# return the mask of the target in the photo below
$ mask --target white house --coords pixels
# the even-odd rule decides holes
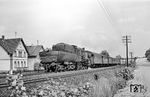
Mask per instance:
[[[27,49],[29,53],[28,60],[28,64],[29,68],[27,69],[32,70],[34,70],[36,65],[37,66],[40,64],[41,60],[39,54],[39,53],[43,51],[44,49],[42,45],[36,45],[34,46],[27,46]]]
[[[27,69],[28,67],[27,60],[28,56],[28,52],[24,42],[22,38],[21,38],[5,39],[3,35],[1,39],[0,37],[0,71],[18,70],[19,69]]]

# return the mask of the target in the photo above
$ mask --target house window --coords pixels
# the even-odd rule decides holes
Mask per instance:
[[[18,63],[18,67],[21,67],[20,64],[19,60]]]
[[[14,62],[14,66],[16,69],[17,65],[16,61],[14,61]]]
[[[15,58],[17,55],[17,51],[15,51],[14,54]]]
[[[24,66],[27,67],[26,61],[24,61]]]
[[[22,57],[22,51],[19,51],[19,57]]]
[[[23,61],[21,61],[21,67],[25,67],[23,65]]]
[[[26,57],[26,52],[24,52],[24,57]]]

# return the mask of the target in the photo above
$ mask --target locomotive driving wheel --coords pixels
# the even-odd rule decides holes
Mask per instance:
[[[75,65],[73,64],[68,64],[67,68],[69,69],[67,70],[74,70],[75,69]]]

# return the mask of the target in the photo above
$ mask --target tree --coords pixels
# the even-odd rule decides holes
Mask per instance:
[[[145,54],[145,57],[148,57],[150,54],[150,49],[148,49]]]
[[[107,50],[103,50],[100,54],[106,56],[104,57],[109,57],[110,56]]]
[[[116,58],[121,64],[121,57],[122,59],[121,55],[117,55]]]
[[[119,55],[116,56],[117,59],[121,59],[121,56]]]
[[[150,49],[149,49],[145,52],[145,56],[149,62],[150,60]]]

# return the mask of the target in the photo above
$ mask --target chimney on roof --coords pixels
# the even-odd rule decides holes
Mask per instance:
[[[85,52],[85,48],[81,48],[84,50]]]
[[[37,40],[37,45],[39,45],[39,40]]]
[[[5,38],[5,36],[3,34],[2,37],[3,41]]]

